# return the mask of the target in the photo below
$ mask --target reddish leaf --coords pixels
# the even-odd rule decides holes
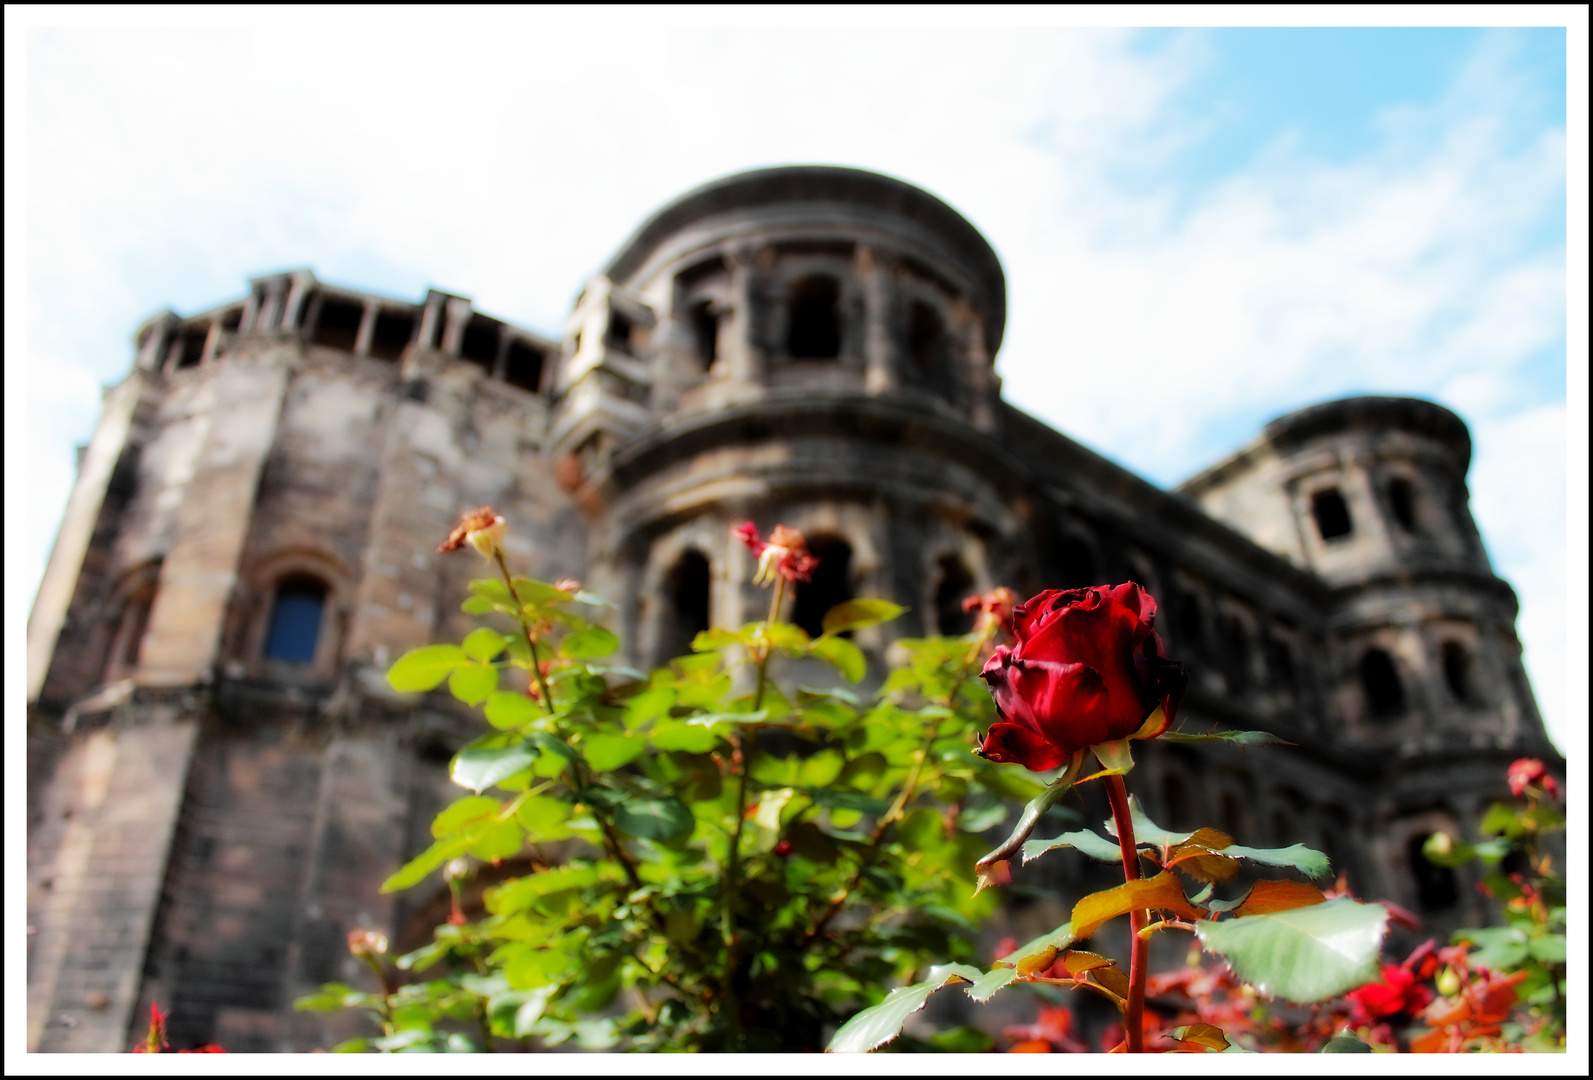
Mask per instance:
[[[1017,965],[1017,970],[1020,976],[1031,976],[1042,972],[1049,968],[1055,960],[1058,951],[1055,946],[1048,946],[1043,949],[1021,960]]]
[[[1115,962],[1109,958],[1085,951],[1074,950],[1066,953],[1064,957],[1064,965],[1067,972],[1070,976],[1077,977],[1094,969],[1112,966]]]
[[[1127,882],[1123,885],[1084,897],[1074,906],[1071,922],[1078,940],[1086,938],[1107,921],[1132,910],[1167,910],[1187,920],[1199,919],[1202,914],[1189,904],[1176,875],[1167,870],[1151,879]]]
[[[1326,898],[1320,890],[1309,884],[1283,880],[1264,880],[1257,882],[1245,901],[1234,913],[1239,916],[1265,914],[1309,906],[1325,902]]]

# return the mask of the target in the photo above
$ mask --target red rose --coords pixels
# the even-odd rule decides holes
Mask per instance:
[[[1157,604],[1139,585],[1134,583],[1041,593],[1013,609],[1013,646],[998,646],[980,674],[990,685],[1000,720],[992,726],[977,753],[995,762],[1017,762],[1036,772],[1056,768],[1082,748],[1135,735],[1159,706],[1164,714],[1159,728],[1144,737],[1160,734],[1172,721],[1188,680],[1182,666],[1165,658],[1153,624]]]
[[[1387,965],[1382,968],[1382,981],[1361,987],[1345,996],[1353,1005],[1357,1023],[1369,1023],[1388,1016],[1417,1014],[1433,1000],[1433,992],[1420,983],[1414,973],[1403,965]]]
[[[1533,758],[1522,758],[1515,761],[1510,765],[1507,774],[1508,784],[1513,795],[1520,799],[1531,787],[1541,787],[1545,793],[1554,798],[1559,798],[1559,785],[1553,776],[1548,773],[1542,760]]]

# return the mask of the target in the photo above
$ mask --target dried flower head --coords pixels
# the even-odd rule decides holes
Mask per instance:
[[[349,932],[347,939],[349,953],[358,958],[365,959],[385,954],[388,948],[388,938],[383,932],[366,929],[356,929]]]
[[[790,582],[809,582],[819,561],[806,550],[804,535],[799,530],[782,525],[775,526],[767,542],[762,540],[754,524],[749,521],[734,529],[734,535],[750,548],[759,560],[758,569],[753,579],[754,584],[769,584],[774,582],[777,575]]]
[[[484,506],[465,514],[444,543],[437,548],[438,553],[446,553],[459,549],[468,543],[485,558],[491,559],[501,548],[506,529],[506,521],[489,506]]]
[[[979,613],[980,619],[974,631],[982,635],[989,631],[991,621],[1012,635],[1012,623],[1013,611],[1018,601],[1017,594],[1010,588],[999,586],[985,593],[966,597],[962,605],[964,612]]]

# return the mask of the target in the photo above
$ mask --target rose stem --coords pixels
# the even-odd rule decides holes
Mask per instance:
[[[1131,952],[1130,987],[1124,1014],[1124,1022],[1128,1053],[1143,1053],[1143,1014],[1149,942],[1139,935],[1146,919],[1143,909],[1130,909]],[[1115,821],[1124,868],[1125,882],[1131,882],[1140,879],[1137,850],[1126,787],[1121,774],[1106,777],[1106,789]]]

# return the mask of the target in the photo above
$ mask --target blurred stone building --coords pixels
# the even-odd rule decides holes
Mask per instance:
[[[850,169],[794,166],[730,176],[685,195],[650,217],[580,295],[558,341],[513,325],[438,290],[413,303],[331,285],[302,270],[257,278],[240,300],[191,316],[160,312],[137,330],[133,370],[107,393],[28,625],[28,1047],[43,1050],[123,1050],[137,1037],[152,999],[171,1009],[174,1045],[215,1040],[235,1050],[313,1049],[350,1033],[357,1019],[293,1013],[291,1000],[328,979],[351,978],[343,937],[358,924],[411,941],[438,920],[435,893],[379,894],[382,878],[427,843],[433,811],[452,796],[445,763],[480,723],[446,697],[394,695],[382,672],[405,649],[467,631],[459,603],[478,560],[434,553],[462,510],[489,502],[510,520],[510,560],[533,577],[577,577],[618,604],[613,621],[638,665],[680,654],[700,629],[762,618],[764,600],[730,528],[744,519],[802,527],[823,562],[794,602],[799,623],[853,594],[889,597],[911,608],[899,622],[858,634],[878,679],[891,637],[966,630],[961,598],[1001,583],[1019,590],[1135,579],[1158,597],[1166,646],[1194,675],[1182,727],[1265,728],[1295,745],[1240,751],[1159,745],[1144,753],[1134,786],[1163,825],[1218,824],[1251,845],[1302,841],[1327,850],[1360,896],[1390,898],[1443,926],[1489,917],[1467,874],[1431,869],[1414,851],[1435,827],[1474,837],[1479,809],[1504,793],[1505,764],[1524,753],[1560,761],[1547,740],[1520,660],[1514,593],[1492,570],[1467,505],[1468,430],[1452,412],[1420,399],[1360,398],[1322,404],[1276,420],[1250,445],[1169,493],[1004,403],[993,367],[1007,312],[1003,270],[985,238],[939,199],[893,178]]]

